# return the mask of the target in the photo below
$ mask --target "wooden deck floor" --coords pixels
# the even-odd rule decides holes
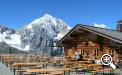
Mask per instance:
[[[0,75],[14,75],[12,71],[8,69],[5,65],[0,62]]]

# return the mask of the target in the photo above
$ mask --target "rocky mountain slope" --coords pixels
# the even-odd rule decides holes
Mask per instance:
[[[48,15],[50,14],[45,14],[44,16],[35,20],[29,24],[25,26],[18,31],[15,31],[6,27],[2,26],[0,26],[0,42],[5,43],[11,47],[15,48],[19,50],[27,51],[32,50],[36,50],[46,54],[49,55],[51,51],[55,51],[60,49],[59,48],[53,47],[51,46],[54,46],[56,42],[68,32],[71,28],[65,23],[61,20],[53,17],[54,16]]]

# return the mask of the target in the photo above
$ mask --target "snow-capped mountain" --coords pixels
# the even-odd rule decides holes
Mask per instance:
[[[13,44],[12,45],[14,44],[18,44],[19,41],[15,38],[19,38],[18,37],[15,31],[16,30],[11,29],[6,26],[2,25],[0,25],[0,53],[10,53],[11,52],[16,53],[20,53],[24,51],[21,51],[9,45]]]
[[[15,31],[12,29],[10,29],[6,26],[0,25],[0,42],[4,42],[6,39],[10,39],[10,35],[15,34]]]
[[[19,33],[14,30],[7,27],[8,26],[0,25],[0,44],[6,43],[8,46],[18,48],[16,49],[22,50],[26,50],[21,48],[22,47],[16,47],[19,46],[21,44],[20,35]]]
[[[1,26],[0,29],[0,35],[1,37],[2,35],[2,39],[0,36],[0,40],[2,42],[4,42],[10,46],[16,48],[20,50],[28,51],[29,50],[36,50],[49,51],[50,53],[50,50],[55,49],[57,48],[52,47],[50,46],[54,46],[57,41],[58,40],[66,34],[71,28],[65,23],[61,20],[54,17],[48,14],[45,14],[44,16],[35,20],[29,24],[20,29],[19,31],[15,32],[14,30],[10,31],[11,30],[7,31],[5,30],[7,29],[1,29]]]
[[[48,15],[50,14],[45,14],[44,16],[35,20],[29,24],[25,26],[23,27],[25,28],[21,28],[23,29],[19,31],[19,32],[21,36],[21,47],[25,48],[23,47],[27,46],[29,49],[34,50],[44,50],[44,51],[48,50],[50,53],[50,50],[52,50],[51,46],[64,35],[70,30],[70,27],[65,23],[61,20],[53,17],[54,16]]]

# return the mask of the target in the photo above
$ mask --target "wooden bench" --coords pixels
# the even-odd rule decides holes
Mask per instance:
[[[66,70],[67,71],[70,71],[72,69],[70,68],[60,68],[56,69],[35,69],[23,70],[16,70],[16,72],[21,73],[25,72],[29,73],[46,73],[54,75],[60,75],[64,74],[65,75]],[[70,72],[69,73],[70,75]],[[41,75],[42,74],[40,74],[40,75]]]
[[[111,72],[110,73],[114,71],[113,69],[106,69],[102,70],[100,70],[90,71],[94,74],[97,73],[102,73],[109,72],[107,73]]]
[[[39,75],[64,75],[62,74],[36,74]]]
[[[36,74],[39,75],[55,75],[53,74]]]
[[[50,72],[50,74],[57,75],[63,75],[65,73],[61,71],[56,71],[54,72]]]
[[[56,72],[51,72],[48,74],[36,74],[39,75],[63,75],[65,73],[61,71],[54,71]],[[27,70],[16,70],[17,73],[21,73],[22,75],[23,72],[27,72]]]
[[[37,74],[40,75],[62,75],[64,74],[60,74],[56,73],[58,74]]]
[[[51,72],[48,74],[37,74],[40,75],[63,75],[65,73],[61,71],[57,71],[55,72]]]
[[[16,70],[17,74],[17,75],[23,75],[24,72],[26,72],[26,70]],[[15,73],[13,74],[15,75]],[[29,75],[31,75],[30,73]],[[20,74],[18,74],[18,73],[19,73]]]
[[[26,72],[26,70],[16,70],[16,72]]]

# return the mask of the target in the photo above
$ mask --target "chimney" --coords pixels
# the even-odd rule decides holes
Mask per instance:
[[[122,20],[118,20],[117,22],[117,26],[116,30],[122,32]]]

